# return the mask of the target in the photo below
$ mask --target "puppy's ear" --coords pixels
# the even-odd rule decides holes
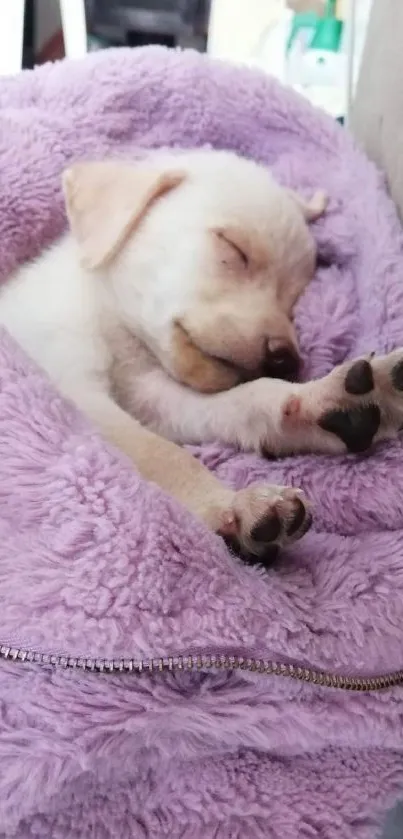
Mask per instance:
[[[132,165],[121,162],[86,162],[74,164],[63,173],[62,181],[66,207],[71,229],[81,249],[82,261],[86,268],[93,270],[105,265],[116,255],[130,234],[140,222],[152,203],[161,196],[177,186],[185,179],[185,173],[178,171],[159,171],[147,165]]]
[[[296,202],[301,210],[306,221],[308,222],[315,221],[323,215],[328,205],[328,196],[322,189],[315,192],[311,199],[307,201],[297,193],[292,190],[288,190],[290,194]]]

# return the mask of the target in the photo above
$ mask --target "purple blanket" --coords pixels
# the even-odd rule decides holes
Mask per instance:
[[[268,573],[244,566],[228,553],[222,542],[156,488],[143,482],[54,389],[4,333],[0,338],[0,838],[31,839],[137,839],[141,837],[209,839],[376,839],[384,811],[403,793],[403,687],[353,693],[339,688],[360,677],[376,688],[388,682],[376,677],[403,669],[403,478],[401,442],[381,447],[370,457],[299,457],[270,463],[211,444],[198,453],[224,480],[239,487],[258,480],[299,484],[315,503],[315,528]],[[389,350],[403,343],[403,236],[381,178],[343,130],[292,94],[259,74],[212,63],[202,56],[154,49],[102,53],[77,64],[61,63],[0,82],[0,274],[4,276],[60,233],[65,223],[60,192],[60,171],[69,160],[167,145],[228,147],[269,164],[282,181],[304,191],[323,186],[331,195],[330,211],[315,229],[322,266],[298,307],[297,323],[308,376],[325,373],[344,359],[369,350]],[[311,672],[315,669],[339,676],[333,680]]]

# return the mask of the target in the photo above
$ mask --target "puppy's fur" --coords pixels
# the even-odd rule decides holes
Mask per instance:
[[[309,514],[300,490],[261,485],[236,493],[220,484],[202,465],[174,443],[207,441],[215,438],[250,450],[284,453],[310,450],[336,452],[353,447],[333,416],[368,401],[368,394],[346,391],[347,368],[338,368],[326,379],[301,386],[261,376],[287,369],[284,359],[296,362],[299,348],[291,318],[294,304],[314,274],[315,246],[307,224],[325,211],[325,196],[319,192],[309,203],[279,186],[265,168],[226,152],[194,151],[176,155],[162,155],[140,165],[113,161],[76,164],[64,173],[63,184],[71,231],[33,263],[22,267],[0,291],[0,321],[49,375],[57,387],[97,424],[104,435],[130,458],[143,475],[167,490],[212,528],[239,543],[246,552],[261,556],[268,544],[283,544],[299,537],[309,526]],[[372,362],[373,388],[379,403],[389,402],[369,440],[394,434],[402,421],[399,392],[391,386],[390,372],[400,363],[400,354]]]

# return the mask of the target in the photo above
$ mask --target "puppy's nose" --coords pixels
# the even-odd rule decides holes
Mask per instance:
[[[294,381],[298,378],[301,365],[301,360],[295,348],[290,344],[277,341],[269,341],[263,365],[262,375],[268,377]]]

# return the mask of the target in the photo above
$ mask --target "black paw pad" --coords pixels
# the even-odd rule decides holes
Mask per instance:
[[[306,517],[306,512],[305,507],[301,501],[297,499],[297,504],[295,512],[293,518],[289,519],[286,524],[286,531],[287,535],[292,536],[298,532],[304,524]]]
[[[342,440],[350,452],[355,453],[363,452],[370,448],[373,438],[378,430],[381,422],[381,416],[379,407],[375,404],[371,404],[366,406],[355,408],[349,411],[337,410],[332,411],[327,414],[319,421],[319,425],[323,430],[334,434]]]
[[[269,543],[275,541],[279,535],[281,530],[281,523],[279,518],[274,512],[268,516],[266,516],[259,521],[257,523],[251,531],[251,537],[255,542]]]
[[[367,360],[358,360],[350,368],[345,378],[344,386],[347,393],[353,395],[364,395],[371,392],[374,387],[374,381],[372,368],[370,364]]]
[[[400,360],[393,368],[391,374],[393,386],[399,391],[403,391],[403,360]]]

